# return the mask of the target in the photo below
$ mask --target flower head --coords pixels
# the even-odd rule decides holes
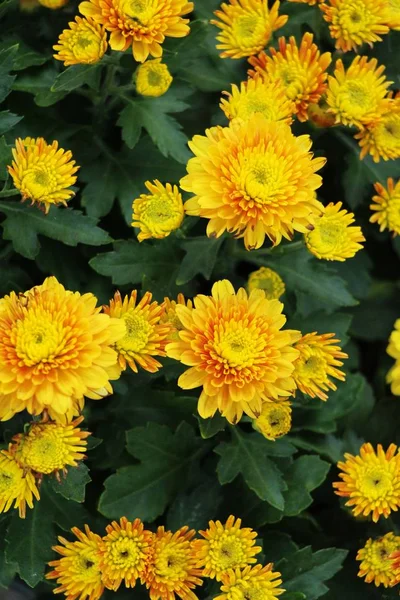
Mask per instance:
[[[324,211],[320,218],[316,219],[313,230],[306,233],[304,237],[306,245],[309,251],[319,259],[330,260],[343,261],[354,256],[358,251],[362,249],[362,243],[365,239],[359,226],[352,225],[354,222],[354,214],[341,209],[343,204],[339,202],[335,204],[331,203],[324,208]]]
[[[388,517],[392,511],[397,511],[400,504],[400,455],[395,444],[391,444],[386,452],[379,443],[376,452],[370,443],[364,443],[360,450],[360,455],[355,456],[345,453],[346,462],[338,462],[338,467],[342,472],[338,474],[342,481],[333,483],[336,494],[342,497],[350,498],[345,505],[352,507],[353,516],[362,515],[366,517],[372,514],[372,521],[377,522],[381,516]]]
[[[232,569],[222,576],[221,594],[215,597],[215,600],[276,600],[285,590],[278,587],[282,584],[281,573],[273,570],[273,564],[270,563],[264,567],[258,564],[253,567],[247,566],[243,569]]]
[[[47,8],[54,10],[56,10],[61,8],[67,4],[69,0],[38,0],[39,4]]]
[[[255,556],[263,549],[255,545],[256,541],[257,533],[251,529],[241,527],[241,519],[236,519],[231,515],[223,525],[220,521],[210,521],[208,530],[198,532],[205,539],[201,540],[195,540],[193,544],[194,553],[197,561],[197,566],[202,567],[204,576],[220,580],[223,575],[228,573],[230,569],[243,568],[250,564],[256,563]]]
[[[400,577],[400,549],[395,551],[391,554],[390,558],[392,567],[392,570],[394,571],[395,579],[395,583],[399,583]]]
[[[157,97],[161,96],[167,92],[173,80],[166,64],[162,63],[160,59],[152,59],[154,60],[149,60],[139,66],[135,74],[136,90],[140,95],[144,96]]]
[[[326,89],[327,69],[331,61],[331,54],[327,52],[321,55],[317,45],[313,43],[313,34],[306,31],[298,47],[294,36],[290,37],[288,43],[284,37],[279,38],[279,51],[271,47],[269,50],[271,57],[263,51],[256,57],[250,57],[249,62],[253,68],[249,70],[249,75],[253,77],[258,75],[267,80],[280,82],[284,87],[286,96],[295,106],[295,112],[300,121],[307,121],[307,108],[310,103],[316,103]]]
[[[400,31],[400,0],[386,0],[386,23],[390,29]]]
[[[329,24],[330,35],[335,39],[335,45],[336,49],[346,52],[352,50],[357,50],[359,46],[365,43],[372,47],[374,42],[382,41],[381,35],[389,33],[389,29],[386,24],[385,11],[385,6],[386,0],[327,0],[320,5],[324,18]]]
[[[330,377],[334,377],[341,381],[345,381],[345,374],[337,368],[343,365],[342,359],[348,358],[347,354],[342,352],[340,347],[334,344],[341,342],[335,338],[335,333],[330,333],[319,335],[315,332],[304,335],[294,346],[301,353],[295,363],[295,370],[293,376],[299,390],[313,398],[317,397],[325,401],[328,397],[326,392],[337,389],[336,385],[331,381]]]
[[[97,24],[90,18],[87,19],[77,16],[74,22],[69,22],[69,29],[65,29],[61,34],[57,44],[52,48],[58,52],[54,56],[55,59],[63,61],[65,66],[80,64],[92,64],[98,62],[103,56],[106,51],[108,46],[106,33],[104,29],[101,25]]]
[[[289,433],[292,423],[291,415],[292,413],[290,402],[286,400],[278,402],[272,402],[268,401],[263,403],[261,413],[253,423],[255,427],[265,438],[273,441]]]
[[[190,309],[194,308],[193,307],[193,303],[191,299],[185,300],[184,294],[179,293],[176,301],[165,297],[163,302],[164,312],[161,318],[160,323],[170,323],[171,329],[169,336],[169,341],[175,341],[179,340],[179,333],[184,327],[177,314],[176,309],[177,305],[186,306]]]
[[[281,277],[276,272],[269,268],[265,267],[261,267],[256,271],[252,272],[249,277],[247,284],[247,289],[249,293],[256,289],[263,290],[267,299],[270,300],[278,300],[285,292],[285,285]]]
[[[179,333],[180,340],[167,345],[167,355],[191,367],[178,379],[178,385],[184,389],[203,388],[199,399],[198,410],[201,417],[206,418],[213,416],[217,410],[232,423],[238,422],[244,412],[254,419],[261,413],[262,401],[290,395],[295,387],[292,375],[298,352],[291,347],[300,334],[290,330],[281,330],[286,320],[282,314],[283,304],[276,300],[267,300],[263,291],[255,290],[248,295],[242,287],[236,294],[230,281],[224,280],[214,284],[211,296],[198,295],[194,300],[194,308],[177,305],[176,312],[184,327]]]
[[[370,209],[374,211],[369,221],[373,223],[378,223],[381,232],[387,229],[395,236],[400,234],[400,180],[395,184],[393,178],[388,178],[386,189],[382,184],[378,182],[374,184],[377,195],[372,197],[373,204],[370,205]]]
[[[335,125],[335,116],[329,112],[329,107],[326,101],[326,96],[322,95],[318,103],[312,103],[308,105],[307,112],[308,118],[316,127],[320,128],[324,128],[331,127]]]
[[[263,0],[229,0],[229,3],[222,3],[220,9],[214,13],[219,20],[210,21],[221,30],[217,37],[218,42],[217,49],[221,50],[221,57],[237,59],[253,55],[262,50],[269,41],[273,32],[283,26],[288,20],[287,14],[279,16],[280,1],[276,1],[269,10],[268,3]]]
[[[40,285],[19,296],[13,292],[0,301],[0,419],[4,420],[23,410],[27,410],[30,414],[37,415],[47,410],[51,418],[57,421],[69,420],[80,412],[84,402],[84,396],[94,399],[101,399],[112,392],[110,381],[119,377],[116,352],[111,347],[123,334],[124,329],[118,321],[100,313],[100,308],[96,308],[96,298],[92,293],[82,294],[66,290],[54,277],[49,277]]]
[[[193,10],[193,3],[186,0],[90,0],[81,2],[79,9],[82,14],[87,17],[92,17],[94,21],[104,26],[107,31],[111,32],[109,43],[112,50],[124,51],[131,47],[134,59],[139,62],[144,62],[149,55],[158,58],[162,56],[163,49],[161,45],[167,37],[186,37],[190,31],[187,19],[181,18]]]
[[[125,370],[128,365],[136,374],[138,370],[137,364],[148,372],[153,373],[159,370],[162,365],[153,356],[166,356],[165,347],[171,327],[168,323],[161,323],[161,318],[164,310],[163,306],[152,300],[151,292],[146,292],[137,305],[137,293],[135,289],[130,296],[126,296],[122,299],[120,292],[116,292],[109,306],[102,307],[105,313],[120,320],[125,328],[125,335],[116,342],[115,349],[118,354],[118,359],[121,369]]]
[[[387,352],[391,357],[395,359],[395,363],[389,371],[387,375],[387,381],[391,386],[391,392],[396,396],[400,395],[400,319],[397,319],[394,325],[394,329],[391,334],[389,340],[389,344],[387,348]]]
[[[23,140],[18,137],[12,150],[13,158],[12,165],[7,167],[16,188],[21,192],[22,200],[30,199],[32,204],[37,203],[42,206],[47,214],[52,204],[65,204],[74,196],[74,192],[68,188],[76,182],[77,178],[75,174],[79,168],[72,159],[72,152],[58,148],[58,142],[54,141],[49,146],[42,137],[35,139],[28,137]]]
[[[369,153],[375,162],[379,162],[380,159],[387,160],[400,158],[400,97],[388,100],[387,109],[375,122],[371,123],[353,137],[359,141],[361,149],[360,157],[361,159]]]
[[[183,600],[197,600],[197,596],[192,591],[197,586],[202,585],[201,570],[197,568],[191,541],[195,533],[186,526],[173,533],[165,530],[161,525],[153,536],[152,553],[141,579],[149,591],[150,600],[175,600],[176,596]]]
[[[16,461],[12,451],[2,450],[0,453],[0,513],[7,512],[14,504],[14,508],[18,508],[20,518],[25,518],[26,512],[26,505],[33,509],[33,498],[40,499],[39,492],[36,486],[35,479],[33,475],[29,469],[25,469]]]
[[[210,219],[207,228],[208,237],[220,237],[226,230],[243,239],[247,249],[261,248],[267,235],[276,246],[282,238],[291,239],[295,230],[305,233],[322,211],[322,204],[316,199],[315,190],[321,185],[322,179],[316,172],[326,163],[324,158],[312,158],[310,137],[306,135],[295,137],[286,123],[268,122],[264,115],[256,113],[247,121],[233,120],[228,127],[214,127],[206,131],[206,136],[195,136],[189,145],[196,156],[189,160],[187,167],[188,174],[179,182],[183,189],[193,193],[194,197],[185,203],[185,210],[187,214]]]
[[[104,590],[104,586],[101,579],[101,574],[99,562],[99,551],[101,540],[100,536],[92,532],[86,524],[85,527],[85,533],[75,527],[71,529],[78,541],[70,542],[62,537],[57,538],[61,544],[52,548],[62,557],[48,564],[54,569],[46,575],[46,579],[56,579],[59,586],[54,593],[64,593],[67,600],[86,600],[99,600]]]
[[[140,232],[138,238],[139,242],[151,238],[155,238],[159,239],[167,237],[173,231],[179,228],[184,218],[184,210],[182,197],[177,186],[168,183],[164,186],[156,179],[153,184],[148,181],[144,184],[151,194],[143,194],[138,198],[134,200],[132,205],[133,211],[133,217],[132,227],[140,227]]]
[[[396,582],[396,576],[391,557],[392,553],[400,551],[400,536],[396,536],[393,531],[375,540],[369,538],[364,547],[358,551],[356,559],[361,562],[358,576],[364,578],[367,583],[375,583],[376,587],[383,585],[385,588],[390,587]]]

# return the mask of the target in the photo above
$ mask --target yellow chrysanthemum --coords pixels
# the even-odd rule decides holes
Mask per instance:
[[[377,587],[383,585],[385,588],[393,586],[396,582],[396,575],[391,556],[394,552],[400,551],[400,536],[396,536],[393,531],[375,540],[369,538],[364,547],[358,551],[356,559],[361,562],[358,576],[364,578],[367,583],[374,583]]]
[[[102,538],[100,545],[100,568],[102,575],[102,580],[106,587],[116,592],[123,581],[127,588],[134,588],[138,578],[142,576],[151,552],[153,535],[150,531],[145,530],[142,522],[138,519],[132,522],[128,521],[126,517],[122,517],[119,523],[114,521],[106,527],[107,535]]]
[[[77,178],[75,174],[79,168],[72,159],[72,152],[58,148],[58,142],[54,141],[49,146],[42,137],[36,139],[28,137],[23,140],[18,138],[12,151],[13,157],[12,166],[7,167],[16,188],[21,192],[22,200],[31,200],[32,204],[37,203],[48,213],[51,205],[65,204],[74,196],[74,192],[68,188],[76,182]]]
[[[385,11],[386,0],[326,0],[326,2],[321,3],[320,7],[323,12],[324,19],[329,23],[329,28],[331,36],[335,39],[335,45],[336,49],[346,52],[352,50],[357,50],[358,47],[365,43],[372,47],[374,42],[382,41],[381,35],[388,33],[389,29],[386,24]]]
[[[110,381],[119,377],[120,372],[117,362],[117,355],[111,346],[125,333],[120,321],[99,313],[101,309],[96,307],[96,298],[92,293],[82,294],[66,290],[54,277],[49,277],[40,285],[19,296],[14,292],[0,300],[0,419],[5,421],[21,410],[27,410],[30,414],[37,415],[47,410],[52,419],[63,422],[71,420],[73,416],[78,415],[84,404],[84,396],[93,399],[101,399],[112,392]]]
[[[244,412],[255,419],[260,413],[263,401],[281,396],[290,396],[295,388],[293,377],[294,363],[299,353],[291,346],[301,334],[291,330],[281,330],[287,319],[282,314],[283,304],[276,300],[266,300],[263,290],[255,290],[248,295],[242,287],[236,294],[231,282],[224,280],[214,284],[211,296],[198,295],[194,300],[194,308],[177,305],[176,312],[184,327],[179,333],[180,340],[167,345],[167,355],[191,367],[178,379],[178,385],[184,389],[203,388],[198,402],[198,412],[203,419],[213,416],[217,410],[232,423],[238,422]]]
[[[288,0],[291,2],[307,4],[311,6],[313,6],[320,3],[324,1],[325,0]]]
[[[400,582],[400,550],[396,550],[391,554],[390,558],[395,580],[394,583],[397,584]]]
[[[267,299],[270,300],[278,300],[285,292],[285,285],[281,277],[276,272],[269,268],[265,267],[260,267],[258,270],[251,273],[248,279],[247,285],[247,289],[249,293],[256,289],[263,290]]]
[[[229,0],[229,4],[224,2],[219,9],[214,13],[219,20],[210,21],[221,30],[217,37],[218,42],[217,49],[221,50],[221,57],[236,59],[251,56],[262,50],[269,41],[273,32],[283,26],[288,20],[287,15],[279,15],[280,2],[276,1],[269,10],[268,3],[263,0]]]
[[[327,75],[326,71],[331,61],[331,53],[327,52],[321,55],[317,45],[313,43],[313,34],[306,31],[298,47],[294,36],[290,37],[288,43],[284,37],[279,38],[279,51],[272,47],[268,50],[272,56],[268,56],[263,50],[258,56],[251,57],[248,62],[254,67],[247,72],[251,77],[260,76],[265,80],[278,81],[283,85],[287,98],[294,103],[297,116],[300,121],[307,121],[307,108],[310,103],[316,103],[324,92],[327,86]]]
[[[263,568],[259,563],[253,567],[248,566],[241,570],[239,569],[231,570],[226,574],[222,576],[221,594],[215,597],[215,600],[276,600],[285,590],[278,587],[282,584],[281,573],[277,571],[273,572],[273,564],[270,563]]]
[[[166,64],[162,63],[160,59],[152,59],[154,60],[149,60],[139,66],[135,74],[136,91],[143,96],[158,97],[166,93],[171,85],[173,78],[170,73]]]
[[[103,56],[106,51],[108,46],[106,33],[103,27],[95,22],[90,18],[87,19],[77,16],[73,22],[69,22],[69,29],[64,29],[59,37],[58,43],[52,47],[57,53],[53,55],[55,59],[63,61],[65,66],[80,64],[90,64],[98,62]]]
[[[220,580],[224,574],[228,573],[230,569],[241,569],[256,562],[255,556],[263,549],[259,546],[255,546],[257,533],[250,528],[241,528],[241,519],[236,519],[231,514],[224,525],[219,521],[210,521],[208,530],[198,532],[204,538],[203,540],[197,539],[193,542],[193,549],[197,562],[197,566],[202,568],[203,576]]]
[[[386,0],[385,6],[386,8],[386,17],[385,22],[388,26],[391,29],[399,31],[400,29],[400,0]]]
[[[313,398],[317,397],[325,402],[328,397],[326,393],[330,390],[337,390],[336,386],[329,377],[334,377],[341,381],[345,381],[345,374],[336,367],[342,367],[343,363],[340,359],[344,359],[349,358],[347,354],[341,351],[341,347],[335,345],[341,341],[335,338],[335,333],[328,333],[319,335],[315,332],[304,335],[294,346],[301,353],[295,363],[295,368],[293,376],[299,390]]]
[[[38,0],[39,4],[47,8],[54,10],[60,9],[61,8],[68,4],[69,0]]]
[[[125,335],[116,342],[115,349],[118,354],[118,359],[121,370],[125,370],[128,365],[137,374],[138,366],[151,373],[157,372],[162,365],[153,356],[166,356],[165,348],[171,327],[168,323],[160,323],[164,308],[155,301],[152,302],[152,294],[147,291],[137,305],[137,293],[135,289],[130,296],[126,296],[122,299],[120,292],[116,292],[109,306],[102,307],[105,313],[120,320],[125,326]]]
[[[376,122],[370,124],[354,136],[358,141],[361,148],[360,159],[370,153],[375,163],[381,160],[379,159],[388,160],[400,158],[400,98],[397,97],[388,101],[387,109]]]
[[[265,81],[258,77],[241,83],[240,88],[236,85],[232,85],[232,92],[223,92],[228,98],[221,98],[220,106],[227,118],[231,120],[235,118],[246,120],[256,113],[260,113],[264,115],[268,121],[283,121],[289,124],[292,122],[292,115],[295,109],[292,101],[287,98],[281,82],[277,81]]]
[[[151,238],[161,239],[167,237],[173,231],[179,228],[182,223],[184,216],[184,208],[181,194],[177,186],[167,183],[165,186],[156,180],[152,184],[149,180],[144,184],[151,194],[141,194],[140,197],[134,200],[132,205],[133,211],[132,220],[133,218],[132,227],[140,227],[140,232],[138,235],[139,242]]]
[[[191,299],[185,300],[184,294],[179,293],[176,301],[165,297],[163,304],[164,312],[161,318],[160,323],[167,323],[171,326],[171,330],[169,334],[168,341],[172,341],[179,340],[179,333],[184,327],[177,314],[176,309],[177,305],[186,306],[190,309],[194,308],[193,307],[193,303]]]
[[[335,125],[335,116],[328,112],[329,107],[326,101],[326,95],[324,94],[317,103],[312,103],[308,105],[307,112],[308,119],[318,128],[324,128],[331,127]]]
[[[291,416],[292,412],[290,402],[285,400],[278,402],[264,402],[262,406],[262,410],[260,415],[253,423],[256,429],[266,438],[273,441],[289,433],[292,424],[292,420]]]
[[[91,433],[82,431],[78,426],[83,420],[82,416],[69,424],[63,424],[51,422],[32,423],[27,433],[14,436],[14,445],[12,451],[17,461],[25,468],[29,468],[38,473],[49,474],[55,471],[65,470],[67,466],[76,467],[79,461],[85,458],[87,443],[86,439]]]
[[[303,236],[308,250],[315,256],[320,259],[344,262],[346,259],[354,257],[357,252],[363,248],[362,243],[365,239],[359,226],[352,225],[354,222],[354,214],[342,209],[342,202],[328,204],[320,218],[316,219],[313,230],[308,232]]]
[[[378,223],[381,232],[387,229],[395,236],[400,234],[400,179],[395,185],[393,179],[389,178],[387,181],[387,186],[386,188],[378,182],[374,186],[377,194],[372,197],[373,204],[370,205],[370,209],[374,211],[373,215],[369,218],[371,223]]]
[[[46,575],[46,579],[56,579],[59,587],[54,590],[54,593],[62,593],[66,596],[66,600],[99,600],[104,590],[104,586],[101,579],[101,574],[99,560],[99,551],[101,540],[100,536],[92,532],[86,524],[85,527],[85,533],[75,527],[71,530],[76,537],[78,541],[70,542],[62,537],[57,538],[61,544],[52,548],[63,557],[59,559],[49,562],[49,566],[54,569]]]
[[[198,600],[198,596],[192,591],[197,586],[202,585],[201,570],[197,568],[191,541],[196,532],[185,526],[174,532],[166,531],[161,525],[153,536],[152,553],[142,577],[142,581],[149,591],[150,600],[173,600],[177,597],[183,600]]]
[[[82,2],[79,6],[79,10],[85,17],[92,17],[94,21],[104,26],[107,31],[111,32],[109,43],[112,50],[126,51],[131,45],[134,59],[139,62],[144,62],[149,55],[158,58],[162,56],[163,49],[161,45],[167,37],[186,37],[190,31],[188,24],[189,20],[181,18],[193,10],[193,3],[186,0],[90,0]]]
[[[389,383],[391,387],[391,392],[396,396],[400,395],[400,319],[397,319],[394,325],[394,329],[391,334],[389,340],[389,344],[387,350],[388,355],[395,359],[395,363],[389,371],[387,375],[387,383]]]
[[[372,521],[377,522],[381,516],[388,517],[392,511],[397,511],[400,505],[400,455],[395,444],[391,444],[386,452],[379,443],[376,452],[370,443],[366,443],[361,446],[360,453],[357,457],[346,452],[345,456],[346,462],[338,462],[338,467],[341,471],[338,476],[344,481],[333,483],[336,495],[350,499],[345,504],[351,507],[354,516],[362,515],[366,517],[372,514]]]
[[[188,174],[179,182],[183,189],[193,193],[194,197],[185,203],[186,214],[210,219],[207,228],[208,237],[220,237],[226,230],[243,239],[247,249],[261,248],[267,235],[276,246],[284,238],[291,240],[295,230],[304,233],[322,211],[324,206],[316,199],[315,190],[322,184],[322,178],[315,173],[325,164],[325,158],[312,158],[310,137],[306,135],[295,137],[286,123],[269,122],[262,114],[256,113],[247,121],[233,120],[228,127],[214,127],[206,131],[206,136],[195,136],[189,145],[196,156],[189,160],[187,167]]]
[[[33,498],[40,499],[39,492],[36,485],[34,476],[29,469],[24,469],[16,460],[12,452],[3,449],[0,453],[0,513],[7,512],[11,507],[18,508],[20,518],[25,518],[26,512],[26,505],[33,509]]]

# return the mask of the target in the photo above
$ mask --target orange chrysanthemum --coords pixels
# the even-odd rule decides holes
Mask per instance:
[[[256,113],[247,121],[233,120],[228,128],[214,127],[206,131],[206,136],[195,136],[189,145],[196,156],[189,160],[187,167],[188,174],[179,182],[183,189],[193,193],[194,197],[184,204],[187,214],[210,219],[207,228],[208,237],[220,237],[226,230],[243,239],[247,249],[260,248],[267,235],[276,246],[283,238],[292,239],[294,231],[305,233],[324,208],[316,198],[315,190],[321,185],[322,179],[316,172],[326,163],[324,158],[312,158],[310,137],[306,135],[295,137],[287,124],[268,121],[262,114]]]
[[[187,19],[181,18],[193,10],[193,3],[185,0],[91,0],[82,2],[78,8],[84,16],[93,18],[95,22],[104,26],[107,31],[111,32],[109,43],[112,49],[118,51],[126,51],[131,45],[134,59],[139,62],[144,62],[150,55],[156,58],[162,57],[163,50],[161,45],[167,37],[186,37],[190,31]]]
[[[214,284],[211,296],[198,295],[194,300],[194,308],[177,305],[176,312],[184,327],[179,333],[180,340],[167,345],[167,355],[191,367],[178,379],[178,385],[184,389],[203,388],[199,399],[198,410],[201,417],[206,418],[213,416],[217,410],[232,423],[236,423],[244,412],[254,419],[260,414],[263,400],[276,399],[280,396],[290,396],[295,387],[292,375],[298,352],[291,346],[299,336],[299,332],[281,329],[287,320],[282,314],[283,304],[276,300],[266,300],[263,290],[255,290],[248,295],[242,287],[236,294],[230,281],[224,280]]]
[[[380,159],[387,160],[400,158],[400,96],[394,98],[390,98],[387,105],[387,108],[375,122],[371,123],[354,136],[358,141],[361,148],[360,159],[364,158],[369,153],[375,162],[379,162]]]
[[[358,551],[356,560],[361,561],[358,576],[364,578],[367,583],[374,583],[376,587],[383,585],[385,588],[393,586],[396,582],[396,569],[393,564],[392,554],[400,551],[400,536],[396,536],[393,532],[391,532],[375,540],[371,538],[367,540],[365,546]]]
[[[381,232],[387,229],[395,236],[400,235],[400,179],[395,185],[393,178],[388,178],[386,189],[382,184],[378,182],[374,184],[377,194],[372,197],[373,204],[370,205],[370,209],[374,212],[370,218],[371,223],[378,223]]]
[[[75,21],[69,22],[69,29],[65,29],[59,37],[58,43],[52,47],[57,53],[52,56],[56,59],[64,62],[64,66],[79,64],[92,64],[97,62],[102,58],[108,47],[106,32],[102,26],[96,23],[90,18],[87,19],[76,16]]]
[[[258,564],[253,567],[248,566],[243,569],[232,569],[222,577],[221,595],[214,597],[214,600],[276,600],[285,590],[278,587],[282,584],[281,573],[277,571],[273,571],[273,564],[270,563],[265,566]]]
[[[20,518],[25,518],[26,512],[26,505],[33,509],[33,498],[40,499],[39,492],[36,485],[34,476],[30,470],[22,467],[15,458],[11,443],[10,446],[10,451],[4,450],[0,451],[0,513],[7,512],[14,504],[14,508],[18,508]]]
[[[249,62],[253,68],[248,71],[250,77],[258,75],[267,80],[278,81],[283,85],[287,98],[294,103],[297,116],[300,121],[307,121],[307,109],[310,103],[317,103],[327,86],[327,75],[326,71],[331,61],[331,54],[327,52],[321,55],[317,45],[313,43],[313,34],[306,31],[298,47],[294,36],[290,37],[288,43],[284,37],[279,38],[279,50],[269,49],[270,57],[263,51],[256,57],[250,57]]]
[[[10,419],[15,413],[25,410],[36,416],[46,410],[55,421],[68,421],[82,409],[85,396],[92,399],[101,399],[112,392],[110,381],[119,377],[120,372],[117,362],[117,355],[111,346],[123,335],[124,329],[120,322],[100,313],[101,309],[96,307],[96,298],[92,293],[82,294],[66,290],[54,277],[49,277],[40,285],[19,296],[13,292],[0,301],[0,420]]]
[[[400,550],[396,550],[391,554],[390,558],[392,565],[392,569],[395,575],[395,583],[399,583],[400,581]]]

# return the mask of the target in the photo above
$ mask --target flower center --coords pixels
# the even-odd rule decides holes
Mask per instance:
[[[129,311],[122,316],[125,324],[126,330],[125,336],[117,342],[116,346],[119,352],[123,353],[126,352],[141,352],[146,347],[153,329],[151,325],[142,315],[138,314],[133,311]]]
[[[176,548],[173,549],[169,548],[159,553],[155,561],[155,569],[158,576],[166,580],[174,581],[186,579],[185,578],[187,571],[187,558],[184,552]]]
[[[313,233],[317,236],[319,233],[320,242],[323,247],[324,252],[331,252],[343,243],[346,239],[346,227],[337,222],[336,215],[333,221],[326,217],[322,217],[320,221],[317,225]]]
[[[247,557],[240,539],[237,537],[226,532],[225,531],[219,540],[212,540],[210,543],[211,546],[210,551],[210,558],[220,571],[226,571],[227,569],[234,568],[241,564]]]
[[[42,473],[48,474],[65,467],[67,462],[71,455],[68,446],[60,435],[59,431],[51,426],[46,426],[45,430],[34,432],[33,430],[30,435],[26,436],[22,441],[19,452],[21,460],[24,464]]]
[[[242,49],[250,48],[261,43],[265,40],[266,43],[270,36],[270,25],[262,16],[253,13],[251,14],[243,14],[235,18],[232,24],[232,33],[238,44]]]
[[[366,6],[363,0],[353,0],[350,8],[346,4],[339,10],[338,15],[339,24],[343,30],[349,34],[356,34],[362,31],[369,27],[372,16]]]
[[[264,587],[256,584],[252,584],[245,582],[241,586],[242,589],[238,589],[240,596],[234,596],[241,600],[268,600],[268,596]]]
[[[113,565],[119,569],[128,569],[135,566],[139,563],[141,556],[140,547],[138,541],[127,537],[121,537],[109,544],[108,551],[108,559]]]
[[[22,360],[26,366],[32,366],[41,363],[48,363],[53,361],[57,355],[61,353],[65,345],[65,341],[62,334],[62,328],[61,324],[50,320],[49,315],[36,313],[29,315],[23,320],[18,320],[14,329],[12,339],[15,343],[17,356]]]
[[[256,341],[249,330],[244,330],[231,331],[225,334],[215,348],[221,357],[228,362],[229,367],[244,367],[253,364],[256,352]]]
[[[294,63],[287,63],[276,70],[276,76],[284,85],[286,89],[286,95],[291,100],[296,100],[297,97],[303,93],[304,85],[307,80],[307,75],[301,65]]]
[[[57,179],[53,172],[44,165],[38,165],[27,169],[24,174],[21,184],[21,189],[24,194],[28,193],[33,199],[38,200],[42,197],[56,190],[57,188]]]
[[[346,85],[348,96],[351,102],[361,108],[369,107],[372,103],[371,90],[368,90],[365,85],[361,82],[351,81]]]
[[[363,495],[364,496],[371,500],[380,500],[390,495],[393,491],[393,484],[391,475],[378,465],[370,466],[363,469],[359,474],[358,486]]]
[[[155,196],[148,204],[145,212],[145,216],[152,222],[163,223],[174,217],[178,212],[175,208],[172,203],[168,201],[168,197],[164,196]]]
[[[73,578],[77,581],[91,582],[98,581],[100,576],[98,564],[98,560],[93,550],[85,548],[72,558],[72,567],[71,571],[73,574]]]
[[[123,11],[129,17],[134,21],[140,25],[148,26],[151,20],[154,16],[157,8],[157,3],[153,0],[125,0],[122,5]]]
[[[277,195],[282,189],[283,170],[286,162],[275,155],[277,154],[267,151],[262,155],[255,155],[253,158],[249,157],[247,168],[243,168],[242,179],[242,185],[244,189],[244,194],[250,200],[252,200],[259,204],[275,204]]]
[[[160,73],[153,69],[152,69],[148,71],[148,82],[150,86],[154,86],[155,87],[159,86],[162,81],[162,76]]]
[[[320,382],[324,382],[327,377],[326,372],[327,364],[320,350],[316,348],[308,347],[306,352],[298,360],[296,364],[296,370],[300,378],[309,379]]]

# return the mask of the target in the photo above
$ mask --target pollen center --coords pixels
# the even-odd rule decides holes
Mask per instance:
[[[117,348],[119,352],[123,353],[127,351],[140,352],[146,347],[153,329],[149,322],[141,315],[134,312],[128,312],[122,316],[125,324],[126,330],[125,336],[117,342]]]
[[[346,232],[346,228],[336,221],[330,221],[325,218],[323,223],[318,224],[318,231],[320,239],[320,243],[323,245],[325,252],[330,252],[345,241]]]
[[[221,571],[225,571],[231,568],[235,568],[239,564],[245,559],[245,554],[243,550],[243,545],[241,541],[238,537],[229,535],[224,535],[222,539],[211,542],[210,557],[212,561],[216,563]]]
[[[38,315],[32,314],[25,319],[17,322],[14,332],[16,340],[16,352],[18,357],[23,360],[25,366],[31,366],[43,362],[52,362],[62,350],[65,344],[62,334],[62,329],[59,323],[50,321],[50,319],[44,315]]]
[[[248,167],[244,171],[242,176],[243,180],[244,193],[250,201],[252,200],[259,204],[274,204],[277,192],[282,189],[282,170],[285,164],[277,158],[275,154],[266,152],[262,155],[257,155],[251,159],[250,157]]]
[[[391,474],[386,472],[378,466],[372,466],[363,470],[359,475],[358,487],[364,496],[371,500],[381,499],[391,495],[393,491],[393,486]]]
[[[54,174],[48,170],[45,166],[35,166],[25,172],[21,182],[21,190],[24,194],[39,200],[40,198],[57,189],[57,180]]]
[[[153,0],[126,0],[123,4],[123,9],[126,15],[130,17],[141,25],[149,25],[149,24],[155,13],[155,6]]]
[[[254,360],[256,351],[256,341],[249,331],[243,330],[232,331],[223,336],[216,348],[221,358],[225,359],[230,367],[244,367],[252,364]]]
[[[109,554],[108,559],[113,565],[119,569],[128,569],[138,564],[141,557],[140,549],[136,540],[126,537],[122,537],[113,542],[109,547]]]
[[[161,552],[156,561],[156,571],[157,575],[163,578],[173,580],[177,580],[185,577],[187,566],[187,558],[185,552],[180,551],[176,548],[172,554],[169,548],[165,553]]]

